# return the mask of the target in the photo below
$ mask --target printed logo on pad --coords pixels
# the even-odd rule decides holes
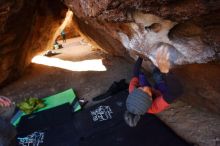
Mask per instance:
[[[42,144],[43,142],[44,136],[44,132],[35,132],[27,136],[22,138],[18,137],[17,140],[18,138],[19,145],[24,146],[39,146],[41,142]]]
[[[108,106],[99,106],[99,107],[92,111],[90,111],[91,114],[94,122],[101,121],[105,121],[111,119],[112,119],[112,115],[113,113],[110,107]]]

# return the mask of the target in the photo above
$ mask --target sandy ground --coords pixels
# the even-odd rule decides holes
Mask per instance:
[[[107,71],[74,71],[55,67],[36,64],[31,64],[24,75],[19,79],[11,84],[1,89],[0,90],[0,94],[11,98],[16,102],[18,102],[25,98],[32,97],[44,97],[55,94],[70,88],[73,88],[79,98],[84,98],[91,101],[91,98],[96,96],[106,91],[113,82],[125,78],[128,82],[131,77],[132,69],[132,63],[127,61],[122,58],[110,56],[97,49],[93,48],[88,43],[83,43],[82,38],[77,38],[73,39],[69,39],[66,43],[63,43],[63,49],[55,50],[62,53],[50,58],[61,58],[59,59],[75,62],[94,59],[101,59]],[[179,135],[188,141],[201,146],[220,146],[220,116],[206,111],[201,111],[181,101],[177,101],[171,105],[171,107],[158,115],[161,119],[175,131]],[[91,102],[90,101],[89,105],[96,104]]]

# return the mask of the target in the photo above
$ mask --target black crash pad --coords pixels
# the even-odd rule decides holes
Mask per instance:
[[[77,143],[76,139],[78,135],[72,121],[73,119],[71,106],[67,103],[51,109],[42,111],[37,113],[34,113],[30,115],[26,115],[22,117],[17,127],[17,133],[18,131],[17,140],[17,145],[20,145],[19,146],[23,144],[25,146],[29,144],[35,146],[69,146],[69,144],[72,144]]]
[[[58,107],[52,110],[48,111],[44,111],[37,113],[34,117],[35,120],[27,117],[21,119],[22,123],[28,123],[28,126],[21,126],[18,128],[19,138],[25,142],[26,139],[21,139],[22,138],[26,138],[28,134],[30,138],[34,139],[36,144],[38,141],[39,146],[44,146],[42,145],[51,146],[149,146],[189,146],[191,145],[184,140],[178,136],[167,126],[159,119],[155,115],[147,114],[141,118],[140,122],[138,123],[137,127],[133,128],[126,125],[123,118],[124,113],[125,109],[125,102],[128,92],[126,91],[122,91],[103,102],[91,107],[75,113],[70,114],[68,108]],[[43,119],[42,114],[45,116],[46,114],[55,115],[59,122],[54,122],[57,124],[53,124],[54,118],[53,116],[53,120],[46,119],[44,124],[42,124]],[[57,112],[58,108],[67,110],[64,112]],[[67,118],[63,115],[67,114]],[[40,122],[36,122],[36,120],[40,120]],[[39,132],[38,135],[34,132]],[[33,137],[33,132],[35,135]],[[39,135],[39,133],[44,135]]]

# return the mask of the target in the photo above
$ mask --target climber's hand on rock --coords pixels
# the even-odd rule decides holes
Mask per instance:
[[[156,56],[156,61],[157,65],[156,65],[160,70],[162,73],[168,73],[170,68],[169,54],[167,46],[160,46],[162,47],[158,48]]]

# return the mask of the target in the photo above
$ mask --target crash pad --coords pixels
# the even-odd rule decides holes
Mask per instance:
[[[54,109],[38,112],[32,117],[28,115],[22,118],[20,123],[27,123],[25,127],[25,124],[18,129],[17,144],[19,145],[32,144],[37,144],[40,146],[46,146],[50,145],[57,146],[68,146],[72,145],[77,146],[123,146],[144,146],[148,145],[153,146],[192,146],[190,144],[176,134],[165,124],[158,118],[154,115],[150,114],[146,114],[142,116],[140,121],[136,127],[132,128],[128,126],[125,122],[123,117],[126,108],[125,103],[128,92],[126,91],[122,91],[105,100],[105,101],[78,112],[71,112],[71,110],[66,107],[59,106]],[[41,118],[42,112],[44,112],[42,117],[49,117],[53,119],[56,119],[60,122],[53,123],[54,120]],[[37,119],[45,122],[42,126],[42,122],[36,122]]]
[[[66,90],[62,92],[48,97],[42,98],[43,99],[45,104],[46,104],[46,107],[40,109],[36,111],[35,112],[35,113],[45,110],[50,109],[63,104],[67,103],[71,104],[76,98],[76,96],[73,90],[71,89],[67,89],[69,90]],[[25,114],[25,113],[19,110],[13,117],[11,121],[11,122],[15,127],[19,122],[21,117],[27,114]],[[74,104],[74,111],[77,111],[81,109],[81,107],[77,101],[75,106]]]

